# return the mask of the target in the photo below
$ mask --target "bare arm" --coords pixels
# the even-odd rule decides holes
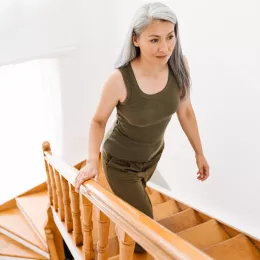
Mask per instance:
[[[90,128],[89,136],[88,153],[88,162],[79,172],[75,180],[75,191],[78,192],[81,184],[85,181],[94,177],[97,182],[98,180],[98,174],[99,176],[98,167],[98,161],[100,150],[100,146],[103,139],[106,125],[109,118],[113,110],[119,101],[122,90],[122,86],[123,80],[120,70],[115,70],[110,76],[104,85],[98,105],[95,113],[91,121]]]
[[[203,152],[200,138],[199,133],[197,122],[193,108],[191,103],[190,96],[180,104],[177,111],[177,116],[181,126],[187,137],[194,150],[196,155],[203,155]],[[186,67],[188,70],[190,74],[189,66],[186,58],[184,56],[185,60]]]
[[[104,137],[105,130],[106,124],[113,110],[117,104],[119,99],[120,91],[121,86],[122,88],[122,77],[120,71],[115,70],[110,76],[104,85],[98,105],[95,113],[91,121],[90,128],[88,144],[88,161],[93,163],[97,165],[99,156],[100,148],[101,143]]]
[[[98,165],[98,161],[100,149],[100,146],[103,139],[105,130],[105,126],[102,124],[94,120],[92,120],[90,126],[89,138],[88,143],[88,162],[90,162],[96,165],[97,166]]]
[[[182,128],[186,135],[195,152],[196,155],[203,155],[203,151],[198,128],[196,117],[189,98],[188,99],[184,101],[182,108],[178,109],[177,113],[178,119]]]
[[[201,181],[205,181],[209,176],[209,166],[203,152],[202,146],[200,138],[199,133],[197,122],[194,111],[191,104],[190,97],[189,95],[188,98],[182,102],[180,104],[177,111],[177,116],[179,120],[181,126],[187,137],[195,152],[196,161],[199,171],[197,172],[198,176],[197,179]],[[188,70],[189,72],[189,67],[186,58],[185,59],[185,63]]]

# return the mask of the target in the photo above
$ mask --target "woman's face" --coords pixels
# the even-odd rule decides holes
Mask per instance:
[[[141,56],[146,59],[150,62],[155,63],[167,63],[175,47],[176,41],[174,30],[174,24],[168,21],[154,20],[141,34],[137,39],[134,35],[133,38],[133,42],[136,47],[140,47]]]

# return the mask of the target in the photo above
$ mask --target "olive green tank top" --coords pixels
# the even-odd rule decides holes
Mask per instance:
[[[167,83],[163,90],[154,94],[146,94],[140,89],[136,79],[130,62],[126,65],[119,68],[119,69],[122,74],[127,91],[127,96],[123,103],[119,101],[116,106],[117,110],[117,117],[114,123],[107,133],[104,139],[103,148],[106,152],[120,159],[141,162],[150,161],[157,152],[164,149],[164,134],[167,126],[172,116],[176,111],[180,102],[180,93],[178,83],[168,63],[169,70]]]

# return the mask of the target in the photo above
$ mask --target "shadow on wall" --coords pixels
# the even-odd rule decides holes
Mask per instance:
[[[152,183],[154,183],[154,184],[159,186],[167,190],[171,191],[171,190],[170,186],[169,186],[167,181],[165,179],[161,174],[158,169],[156,169],[153,175],[149,181]]]

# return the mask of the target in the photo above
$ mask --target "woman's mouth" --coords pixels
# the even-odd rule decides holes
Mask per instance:
[[[156,56],[157,58],[162,59],[166,58],[168,55],[164,55],[166,56]]]

